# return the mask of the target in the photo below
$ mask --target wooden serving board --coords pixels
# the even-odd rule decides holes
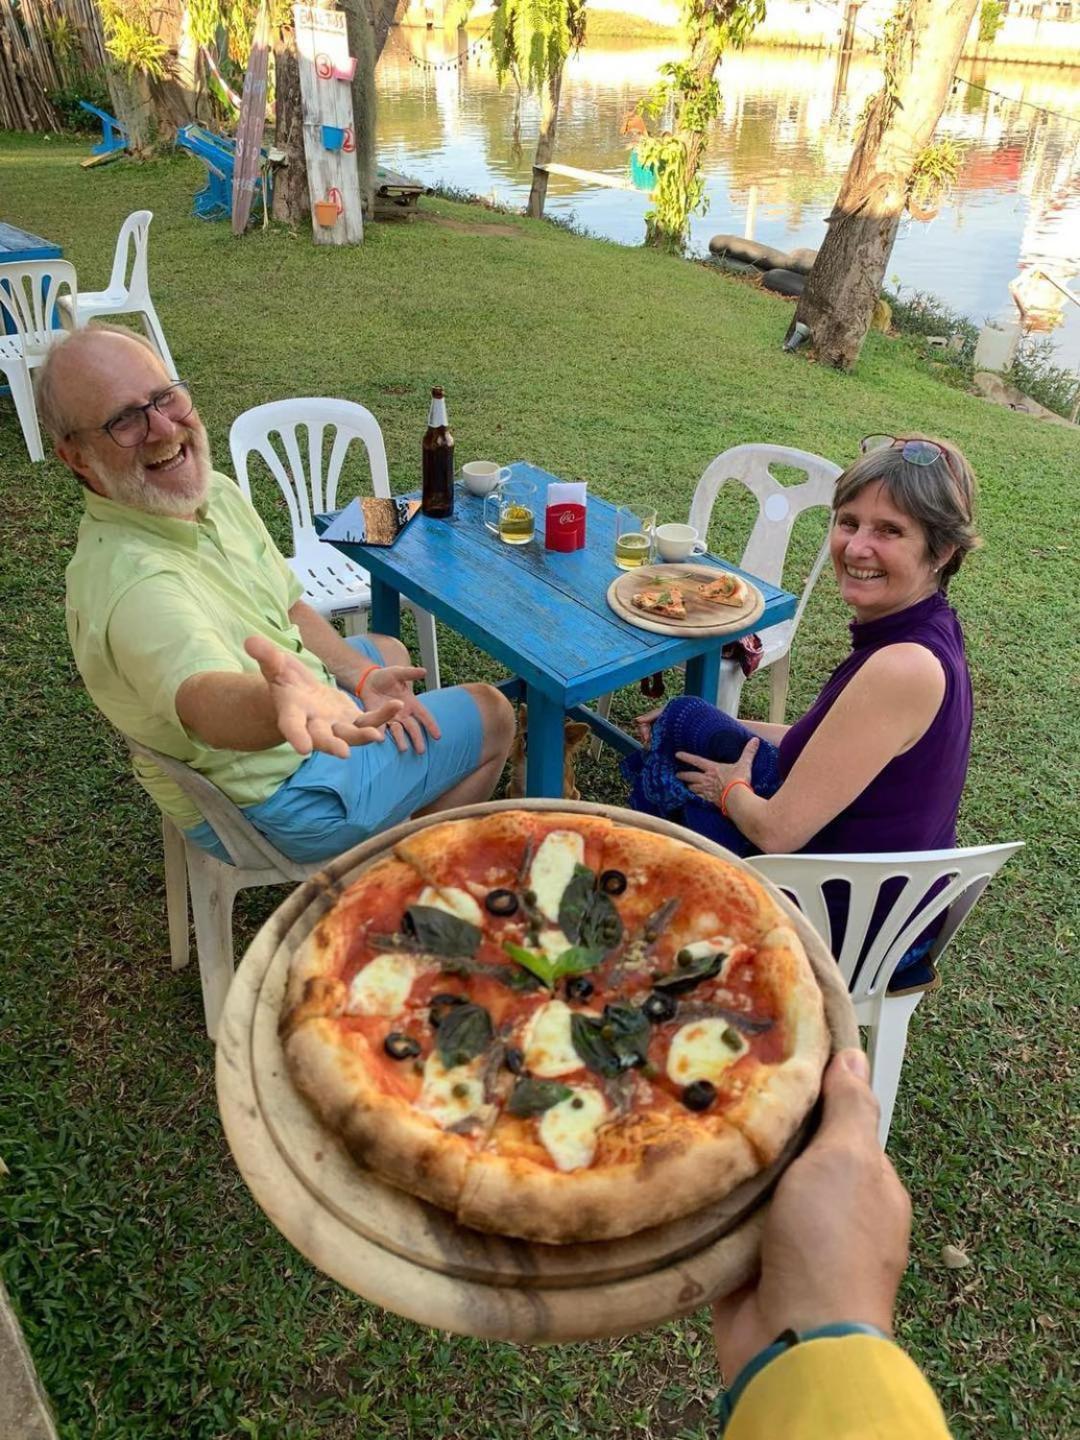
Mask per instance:
[[[516,808],[608,815],[613,820],[673,836],[741,865],[730,853],[671,823],[621,809],[573,801],[494,801],[407,823],[340,857],[293,893],[266,922],[242,961],[225,1006],[218,1039],[217,1078],[219,1104],[230,1148],[253,1195],[279,1230],[319,1268],[367,1299],[424,1324],[482,1337],[529,1342],[564,1342],[633,1332],[687,1312],[740,1285],[753,1273],[763,1220],[761,1206],[789,1158],[800,1149],[815,1121],[812,1116],[777,1164],[718,1203],[672,1224],[595,1245],[550,1246],[483,1234],[458,1225],[450,1214],[387,1185],[361,1169],[292,1087],[276,1032],[291,956],[347,885],[406,834],[446,820]],[[859,1042],[853,1010],[835,962],[818,936],[783,896],[758,876],[791,917],[821,983],[834,1049]]]
[[[723,634],[736,630],[744,630],[762,615],[764,608],[764,596],[751,582],[745,581],[750,593],[742,607],[719,606],[696,598],[696,583],[716,579],[720,567],[689,563],[671,563],[644,566],[620,574],[610,585],[607,596],[610,607],[623,619],[640,628],[663,634],[697,637]],[[669,584],[678,584],[683,591],[686,614],[684,619],[646,614],[632,604],[632,597],[640,592],[655,591]]]

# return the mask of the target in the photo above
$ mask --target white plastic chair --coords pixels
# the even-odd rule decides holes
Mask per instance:
[[[68,291],[72,301],[77,300],[77,281],[75,267],[69,262],[57,259],[44,261],[25,261],[0,264],[0,368],[10,389],[31,461],[42,461],[45,457],[30,378],[31,370],[43,362],[49,347],[65,333],[54,327],[62,291]]]
[[[80,294],[72,305],[61,301],[61,309],[79,328],[95,317],[132,314],[141,316],[146,332],[170,377],[176,379],[178,375],[149,291],[148,274],[148,230],[154,214],[148,210],[139,210],[128,216],[119,230],[110,278],[106,290]]]
[[[792,448],[765,444],[744,444],[723,452],[709,464],[698,483],[690,508],[689,522],[703,538],[707,536],[715,500],[722,486],[730,480],[739,481],[757,497],[759,512],[739,562],[742,569],[780,587],[793,526],[799,514],[813,507],[831,508],[835,482],[843,468],[818,455]],[[769,721],[783,724],[789,683],[791,646],[814,586],[828,557],[827,532],[799,598],[794,618],[763,630],[761,667],[771,666]],[[737,716],[745,678],[737,660],[723,659],[716,706],[732,716]],[[772,464],[802,470],[808,478],[799,485],[782,485],[769,470]]]
[[[927,958],[935,964],[993,876],[1024,842],[952,850],[870,855],[773,855],[749,857],[749,863],[790,896],[836,954],[823,887],[829,881],[843,881],[849,888],[848,920],[837,960],[850,992],[859,1025],[867,1027],[872,1087],[881,1105],[879,1133],[883,1148],[888,1138],[906,1046],[909,1021],[926,990],[890,995],[886,991],[898,962],[937,916],[947,914]],[[898,878],[905,882],[861,961],[867,933],[883,885]],[[948,882],[921,909],[919,904],[937,882]]]
[[[166,898],[172,970],[183,969],[189,962],[188,897],[190,893],[207,1033],[215,1041],[220,1016],[234,973],[232,918],[235,896],[241,889],[306,880],[322,867],[292,861],[278,851],[210,780],[185,764],[125,737],[132,754],[159,767],[187,796],[213,828],[234,862],[230,866],[188,840],[168,816],[163,817]]]
[[[252,408],[237,417],[230,430],[230,446],[234,472],[243,494],[252,499],[247,460],[253,450],[261,456],[284,496],[290,515],[294,553],[288,562],[304,586],[304,600],[327,619],[344,618],[346,635],[364,632],[371,601],[369,574],[332,547],[319,541],[312,516],[335,509],[339,478],[348,447],[356,439],[366,448],[374,496],[391,496],[384,441],[377,420],[364,406],[341,399],[311,397],[272,402]],[[427,671],[426,688],[438,688],[440,682],[437,641],[433,616],[405,600],[414,613],[422,664]],[[323,457],[325,433],[328,429],[333,440],[324,476]]]

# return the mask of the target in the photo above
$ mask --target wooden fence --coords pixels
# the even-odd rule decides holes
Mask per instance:
[[[59,131],[59,116],[48,98],[49,92],[77,85],[79,76],[104,66],[106,59],[100,21],[92,0],[17,0],[0,0],[0,128],[31,131]]]

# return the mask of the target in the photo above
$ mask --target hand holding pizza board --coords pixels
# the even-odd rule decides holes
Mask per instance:
[[[276,1024],[285,967],[346,883],[391,844],[434,823],[428,820],[400,828],[329,866],[330,887],[320,877],[296,893],[266,926],[241,968],[229,1001],[219,1048],[219,1091],[227,1132],[244,1175],[275,1223],[321,1268],[378,1303],[426,1323],[475,1334],[522,1340],[585,1338],[642,1328],[688,1310],[741,1282],[752,1272],[761,1215],[729,1229],[766,1190],[772,1177],[763,1174],[720,1203],[679,1221],[620,1240],[556,1247],[484,1235],[457,1225],[451,1216],[379,1182],[356,1166],[291,1087],[276,1040]],[[822,985],[835,1044],[850,1044],[856,1032],[845,988],[829,955],[798,915],[792,916]],[[607,814],[643,829],[687,839],[687,832],[648,817],[563,802],[535,802],[529,810]],[[460,811],[466,816],[519,808],[512,802]],[[724,852],[703,842],[697,847],[722,856]]]

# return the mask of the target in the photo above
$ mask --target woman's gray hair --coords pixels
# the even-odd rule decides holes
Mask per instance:
[[[953,553],[939,570],[939,588],[944,591],[966,555],[981,544],[974,523],[975,476],[962,452],[948,441],[912,433],[899,439],[930,440],[944,452],[931,465],[916,465],[904,459],[901,445],[871,450],[847,467],[837,479],[833,500],[833,515],[868,485],[880,481],[893,504],[921,525],[931,559],[937,561],[953,547]]]

